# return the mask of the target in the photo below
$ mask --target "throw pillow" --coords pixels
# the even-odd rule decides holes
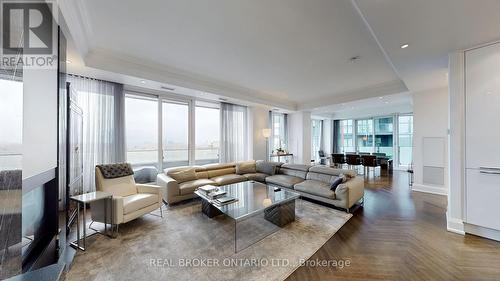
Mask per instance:
[[[269,162],[263,161],[257,161],[256,166],[256,172],[270,175],[274,175],[276,172],[276,165],[273,164]]]
[[[338,177],[334,179],[331,183],[330,189],[333,191],[337,191],[336,190],[338,186],[339,185],[343,182],[343,178],[339,177]]]
[[[339,174],[338,177],[341,178],[342,178],[342,183],[345,183],[347,180],[347,176],[343,174]]]
[[[256,173],[256,163],[253,161],[249,161],[247,162],[241,162],[237,163],[235,168],[236,170],[236,174],[242,175],[243,174]]]
[[[195,180],[197,179],[195,168],[189,168],[187,169],[174,172],[169,172],[168,175],[179,183]]]

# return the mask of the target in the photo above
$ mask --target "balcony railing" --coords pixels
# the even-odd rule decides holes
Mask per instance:
[[[22,154],[18,153],[10,153],[0,152],[0,170],[7,170],[22,169]]]

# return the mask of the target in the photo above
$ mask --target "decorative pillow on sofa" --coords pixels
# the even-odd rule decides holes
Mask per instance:
[[[242,175],[243,174],[256,173],[256,163],[253,161],[248,161],[246,162],[242,162],[236,163],[235,170],[236,168],[236,174]]]
[[[187,169],[173,172],[169,172],[168,175],[179,183],[195,180],[197,179],[195,168],[189,168]]]
[[[343,179],[342,177],[338,177],[333,180],[332,180],[330,188],[332,191],[336,191],[337,187],[342,183],[343,183]]]
[[[270,175],[274,175],[276,172],[276,165],[272,163],[264,161],[257,161],[256,164],[256,172],[260,173],[264,173]]]

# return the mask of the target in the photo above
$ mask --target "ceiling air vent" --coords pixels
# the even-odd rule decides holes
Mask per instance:
[[[161,89],[169,91],[174,91],[175,89],[171,87],[164,86],[160,86]]]

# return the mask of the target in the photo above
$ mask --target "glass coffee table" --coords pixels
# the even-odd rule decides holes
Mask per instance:
[[[247,181],[218,187],[219,190],[225,191],[227,195],[237,198],[237,201],[226,205],[219,205],[200,190],[194,192],[201,198],[202,204],[202,212],[210,218],[224,214],[233,220],[234,224],[234,251],[238,252],[250,246],[273,233],[280,228],[295,220],[295,200],[299,198],[299,194],[283,188],[276,190],[279,187],[268,185],[253,181]]]

